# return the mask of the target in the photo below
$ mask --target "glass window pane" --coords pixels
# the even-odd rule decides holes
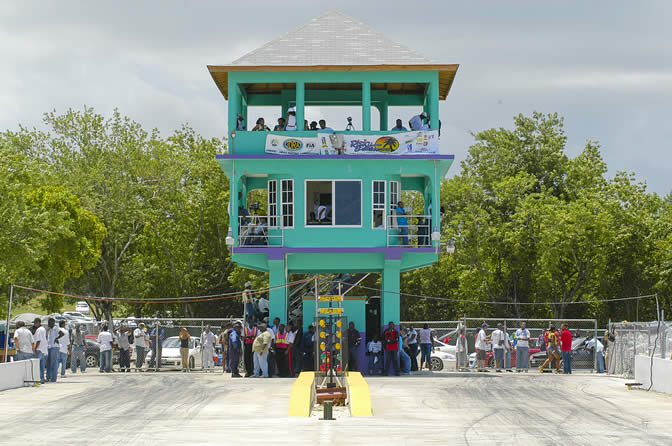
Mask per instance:
[[[361,183],[358,181],[335,181],[335,225],[361,225]]]

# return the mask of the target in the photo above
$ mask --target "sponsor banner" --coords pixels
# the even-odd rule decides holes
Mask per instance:
[[[288,136],[286,133],[282,135],[272,133],[267,135],[266,139],[265,150],[266,153],[284,154],[320,154],[320,150],[317,137],[296,137]]]
[[[416,131],[390,134],[386,135],[365,135],[346,132],[334,135],[332,134],[318,133],[318,143],[322,154],[336,154],[340,152],[349,155],[369,155],[373,154],[388,155],[439,154],[439,138],[437,129],[427,131]]]

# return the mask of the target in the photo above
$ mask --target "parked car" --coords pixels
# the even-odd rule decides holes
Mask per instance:
[[[586,349],[585,344],[588,338],[584,337],[573,338],[572,345],[572,350],[571,354],[572,360],[572,368],[577,369],[594,369],[594,353],[590,350]],[[530,367],[540,367],[547,359],[547,351],[539,351],[530,357]],[[563,367],[562,357],[560,363]]]
[[[434,350],[431,355],[430,366],[432,371],[440,371],[446,368],[450,368],[454,366],[456,359],[456,347],[453,345],[449,345],[435,339],[433,343]],[[421,357],[421,353],[419,350],[417,357],[418,364],[420,364]]]
[[[90,308],[87,302],[85,301],[78,301],[75,307],[75,311],[85,315],[88,315],[90,312]]]
[[[161,365],[170,367],[181,368],[180,341],[178,336],[172,336],[165,339],[162,344]],[[192,340],[189,344],[189,368],[193,369],[202,367],[202,354],[199,338],[192,337]],[[150,362],[152,355],[152,351],[150,350],[146,357],[146,363]]]
[[[77,311],[67,311],[63,312],[63,317],[69,317],[76,320],[80,320],[88,323],[93,322],[95,322],[95,318],[86,316],[82,313]]]

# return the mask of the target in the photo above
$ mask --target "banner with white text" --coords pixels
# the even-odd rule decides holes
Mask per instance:
[[[428,131],[415,131],[382,135],[370,135],[356,134],[347,132],[336,134],[319,133],[317,138],[322,154],[332,154],[343,153],[347,155],[370,155],[374,154],[387,155],[408,155],[439,154],[439,138],[437,129]]]

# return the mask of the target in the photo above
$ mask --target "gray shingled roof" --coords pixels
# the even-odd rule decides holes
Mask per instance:
[[[285,66],[336,65],[362,65],[431,64],[433,61],[371,29],[367,26],[337,11],[328,11],[279,38],[270,42],[232,62],[232,65],[250,66],[269,65]]]

